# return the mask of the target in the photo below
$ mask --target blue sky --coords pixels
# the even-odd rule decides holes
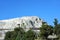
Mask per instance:
[[[0,20],[13,18],[25,16],[37,16],[41,18],[47,22],[48,23],[52,25],[53,25],[53,21],[55,17],[56,18],[60,21],[60,0],[0,0]]]

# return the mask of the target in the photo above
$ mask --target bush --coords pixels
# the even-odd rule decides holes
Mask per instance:
[[[35,38],[35,32],[31,30],[30,30],[26,32],[21,28],[19,27],[20,28],[15,28],[14,31],[11,31],[7,32],[4,40],[35,40],[36,36]]]

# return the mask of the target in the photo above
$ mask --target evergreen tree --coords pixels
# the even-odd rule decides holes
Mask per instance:
[[[54,22],[54,33],[57,34],[58,26],[57,28],[58,24],[58,21],[55,17]]]
[[[42,24],[42,27],[40,27],[40,37],[45,38],[43,39],[47,39],[48,35],[51,35],[53,32],[53,27],[51,25],[47,25],[46,21],[45,23],[44,21]]]
[[[58,21],[55,17],[54,21],[54,25],[57,26],[58,25]]]
[[[36,36],[35,37],[36,33],[34,31],[30,30],[26,32],[26,37],[25,35],[26,39],[27,40],[35,40]]]

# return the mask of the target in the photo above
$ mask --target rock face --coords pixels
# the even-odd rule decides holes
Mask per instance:
[[[14,30],[15,27],[18,27],[17,23],[18,24],[20,24],[20,27],[25,28],[26,28],[26,31],[30,29],[28,28],[37,28],[41,27],[42,23],[42,21],[39,17],[35,16],[25,16],[27,17],[16,18],[5,20],[0,20],[0,29],[2,29],[3,30],[4,28],[4,33],[5,32],[10,30],[5,30],[6,29]],[[1,30],[1,32],[2,32],[2,31]]]
[[[29,16],[25,17],[17,18],[5,20],[0,20],[0,29],[3,29],[1,28],[6,29],[15,29],[13,28],[18,27],[17,24],[20,24],[20,28],[21,27],[25,28],[23,27],[30,28],[34,28],[32,27],[37,28],[41,27],[42,23],[42,21],[39,17],[35,16]]]

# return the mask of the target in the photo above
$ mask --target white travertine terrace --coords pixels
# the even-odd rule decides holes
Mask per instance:
[[[14,28],[18,27],[17,24],[20,24],[20,27],[25,28],[29,28],[25,30],[28,31],[30,27],[31,28],[37,28],[41,27],[42,23],[42,21],[39,17],[35,16],[25,16],[27,17],[16,18],[5,20],[0,20],[0,29],[10,29],[8,30],[3,30],[0,32],[5,32],[1,35],[4,35],[4,33],[11,30],[14,30]],[[3,36],[2,39],[4,38]]]

